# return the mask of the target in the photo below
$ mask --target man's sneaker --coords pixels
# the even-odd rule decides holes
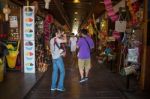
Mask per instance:
[[[64,92],[65,91],[64,87],[63,89],[57,88],[57,92],[58,91]]]
[[[84,80],[87,81],[88,79],[88,77],[85,77]]]
[[[82,83],[86,80],[83,78],[78,82]]]
[[[52,91],[58,90],[55,88],[51,88],[51,92]]]

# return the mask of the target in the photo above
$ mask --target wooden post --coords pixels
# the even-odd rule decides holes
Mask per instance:
[[[147,11],[148,5],[148,0],[144,0],[144,21],[143,26],[144,24],[143,28],[144,26],[143,39],[143,53],[142,57],[141,72],[140,83],[140,87],[143,91],[145,89],[146,75],[146,71],[147,65],[146,67],[147,63],[147,15],[148,9]]]

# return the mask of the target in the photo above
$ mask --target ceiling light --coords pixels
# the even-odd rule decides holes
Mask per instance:
[[[78,18],[74,18],[75,22],[77,19]]]
[[[78,14],[78,12],[74,12],[74,14]]]
[[[73,0],[73,3],[80,3],[80,0]]]

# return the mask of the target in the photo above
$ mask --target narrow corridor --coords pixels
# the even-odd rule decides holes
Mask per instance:
[[[107,68],[106,68],[107,66],[102,65],[98,64],[92,57],[92,68],[89,75],[89,81],[80,85],[79,80],[80,79],[78,70],[77,65],[73,59],[72,61],[70,56],[67,56],[65,60],[66,75],[65,78],[65,85],[66,91],[62,93],[58,92],[50,92],[51,77],[51,73],[52,67],[50,67],[46,73],[43,78],[30,92],[25,98],[26,99],[148,99],[147,96],[144,97],[139,94],[137,96],[135,93],[135,96],[132,92],[128,92],[128,90],[124,87],[126,86],[122,79],[121,78],[117,73],[113,73]]]

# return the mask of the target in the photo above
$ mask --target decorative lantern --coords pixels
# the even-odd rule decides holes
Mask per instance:
[[[7,3],[3,9],[3,13],[5,14],[5,20],[8,21],[8,15],[9,15],[11,11],[9,7],[8,8],[8,4]]]
[[[51,0],[44,0],[45,2],[45,8],[48,9],[49,9],[49,2],[50,4]]]

